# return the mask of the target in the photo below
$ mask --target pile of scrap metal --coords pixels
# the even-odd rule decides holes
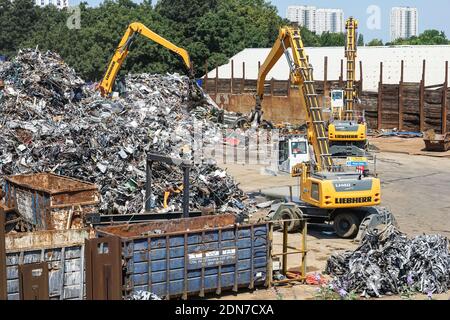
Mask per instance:
[[[196,143],[192,143],[196,126],[203,128],[202,137],[210,137],[222,129],[216,122],[219,113],[214,103],[195,106],[187,103],[189,84],[188,78],[177,75],[131,75],[126,78],[127,94],[114,100],[102,98],[92,85],[88,86],[57,54],[50,52],[42,53],[37,50],[21,50],[12,62],[3,64],[0,70],[0,76],[5,86],[0,97],[0,176],[32,172],[50,172],[94,183],[99,186],[101,195],[101,214],[138,214],[145,205],[146,153],[151,152],[192,161]],[[203,158],[193,164],[191,171],[190,209],[212,208],[218,211],[246,214],[248,208],[243,203],[245,196],[236,183],[226,172],[218,168],[212,159]],[[154,171],[153,184],[158,192],[153,195],[155,210],[163,207],[165,191],[182,183],[182,168],[161,164]],[[175,194],[168,205],[181,208],[182,196]],[[218,142],[206,139],[199,146]]]
[[[409,292],[419,292],[429,294],[438,294],[446,292],[450,286],[450,256],[448,239],[439,235],[423,235],[410,239],[393,226],[389,224],[385,229],[379,232],[375,230],[369,231],[358,249],[332,255],[327,262],[326,273],[333,276],[332,285],[336,288],[351,292],[360,293],[364,296],[374,296],[379,297],[384,294],[388,295]]]

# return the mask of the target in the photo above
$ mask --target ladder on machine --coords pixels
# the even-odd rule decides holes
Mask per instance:
[[[318,149],[322,164],[322,169],[328,170],[332,170],[333,163],[329,149],[328,138],[326,132],[326,125],[323,117],[322,110],[319,105],[317,94],[314,87],[313,69],[308,60],[301,38],[299,29],[291,30],[292,34],[292,42],[291,44],[294,57],[293,61],[290,61],[291,65],[291,70],[296,76],[300,76],[302,84],[301,86],[305,100],[309,118],[312,123],[316,137]]]
[[[350,121],[354,120],[354,104],[355,94],[354,96],[355,89],[354,84],[355,86],[356,60],[356,35],[357,23],[354,19],[350,18],[347,22],[346,27],[347,32],[346,41],[346,47],[345,56],[347,60],[347,78],[345,92],[345,120]]]

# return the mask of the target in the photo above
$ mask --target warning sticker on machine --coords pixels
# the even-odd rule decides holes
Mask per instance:
[[[363,157],[347,157],[346,165],[350,167],[357,166],[366,166],[368,165],[368,161],[367,158]]]
[[[204,267],[211,267],[228,264],[234,264],[236,261],[236,248],[226,248],[228,249],[217,250],[211,251],[199,252],[188,254],[188,269],[194,269]]]

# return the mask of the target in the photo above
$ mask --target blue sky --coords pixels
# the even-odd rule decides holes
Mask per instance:
[[[286,15],[286,8],[290,5],[312,5],[325,8],[343,8],[346,17],[353,16],[360,20],[360,31],[364,36],[366,41],[376,38],[380,38],[385,41],[389,41],[389,19],[390,9],[394,6],[406,6],[417,7],[419,12],[419,32],[428,29],[437,29],[446,33],[447,37],[450,37],[450,24],[449,20],[450,12],[450,0],[388,0],[324,0],[272,0],[271,2],[278,7],[279,14],[284,18]],[[367,21],[369,17],[367,10],[370,5],[377,5],[381,10],[381,30],[370,30],[367,26]],[[94,6],[101,2],[101,0],[86,0],[89,4]],[[81,0],[69,0],[72,5],[76,5]],[[141,2],[138,0],[134,2]]]

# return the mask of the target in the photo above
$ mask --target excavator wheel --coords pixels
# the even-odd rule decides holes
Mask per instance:
[[[392,212],[388,208],[382,207],[369,207],[364,209],[365,214],[363,219],[360,225],[358,234],[355,239],[355,242],[360,242],[364,239],[366,235],[369,230],[375,230],[375,229],[379,230],[391,225],[398,228],[398,224]]]
[[[240,129],[245,130],[249,128],[250,128],[251,124],[249,123],[247,118],[243,117],[241,117],[236,120],[233,126],[236,129]]]
[[[251,128],[252,126],[252,124],[247,117],[241,117],[236,120],[233,126],[235,129],[239,128],[242,130],[246,130]],[[275,127],[272,122],[265,120],[263,120],[259,125],[258,127],[261,129],[271,130],[275,128]]]
[[[272,130],[276,127],[269,121],[265,120],[264,119],[260,125],[260,129],[261,128],[268,130]]]
[[[337,214],[334,218],[333,222],[334,229],[337,235],[342,238],[348,239],[353,238],[357,235],[359,228],[360,223],[360,219],[358,218],[357,214],[350,212],[343,212]]]
[[[296,232],[299,228],[300,226],[300,222],[301,221],[295,220],[299,218],[295,211],[289,208],[285,208],[280,212],[280,216],[281,220],[292,220],[288,222],[288,233],[292,233]],[[283,223],[281,223],[281,227],[283,228]]]

